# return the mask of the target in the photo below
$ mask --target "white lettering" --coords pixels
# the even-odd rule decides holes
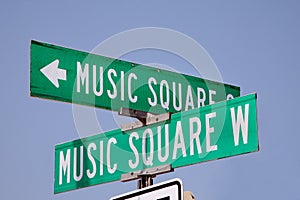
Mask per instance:
[[[148,101],[149,105],[153,106],[153,107],[157,105],[157,97],[155,91],[152,86],[151,83],[153,82],[154,85],[157,85],[156,79],[155,79],[152,77],[151,76],[148,80],[148,84],[149,88],[151,91],[153,95],[153,102],[149,96]]]
[[[205,106],[206,94],[204,89],[203,88],[199,88],[198,86],[197,90],[198,104],[198,108],[203,107],[201,106]]]
[[[186,112],[189,108],[190,106],[192,110],[193,108],[194,110],[194,105],[192,93],[190,84],[189,86],[188,84],[186,98],[185,110]]]
[[[80,93],[81,84],[86,86],[85,91],[86,94],[89,94],[89,64],[85,64],[83,72],[82,70],[81,63],[79,62],[77,62],[77,92]]]
[[[214,90],[209,90],[209,104],[214,104],[215,102],[212,98],[213,95],[216,95],[216,91]]]
[[[228,94],[227,96],[227,100],[234,99],[234,96],[232,94]]]
[[[182,90],[181,83],[178,83],[178,98],[176,95],[176,84],[177,83],[173,82],[173,106],[176,111],[181,111],[182,107]],[[176,103],[178,99],[178,105],[177,107]]]
[[[235,146],[238,146],[239,144],[239,140],[240,126],[242,130],[242,135],[243,143],[246,144],[248,143],[248,124],[249,108],[249,104],[246,104],[245,107],[245,116],[243,116],[242,110],[242,106],[238,106],[237,120],[235,117],[235,110],[234,108],[230,108],[231,113],[232,125],[233,129],[234,141]]]
[[[77,174],[77,164],[78,166],[77,159],[77,149],[75,146],[74,151],[74,156],[73,171],[73,176],[75,181],[80,181],[83,175],[83,146],[80,146],[80,157],[79,155],[80,161],[80,168],[79,172],[80,170],[78,177]]]
[[[110,174],[112,174],[116,171],[117,167],[117,166],[116,162],[114,165],[113,163],[113,168],[111,168],[111,155],[110,157],[111,151],[111,145],[112,143],[115,144],[117,143],[117,140],[115,138],[111,138],[108,140],[107,149],[107,169]]]
[[[128,95],[129,99],[132,103],[136,103],[138,98],[136,95],[133,97],[132,96],[132,85],[131,81],[133,77],[136,81],[137,80],[137,76],[133,73],[130,73],[128,79]]]
[[[135,169],[138,166],[139,162],[139,153],[137,149],[134,145],[133,142],[133,138],[137,139],[135,140],[139,139],[138,133],[136,132],[134,132],[130,134],[129,141],[129,145],[135,156],[135,163],[131,160],[128,161],[128,163],[131,169]]]
[[[194,118],[190,118],[189,122],[190,134],[190,154],[191,156],[194,155],[194,140],[196,141],[197,151],[198,149],[198,154],[201,154],[202,152],[201,146],[200,143],[201,124],[201,122],[199,118],[197,117],[192,117]],[[196,124],[196,132],[194,129],[194,124]]]
[[[65,175],[66,173],[67,177],[67,183],[70,183],[70,149],[68,149],[66,155],[65,159],[64,156],[64,155],[63,151],[60,151],[60,157],[59,174],[59,185],[63,184],[62,183],[62,178],[63,174]]]
[[[97,91],[97,72],[96,65],[93,65],[93,91],[96,96],[101,96],[103,93],[103,67],[98,68],[100,69],[99,82],[100,82],[99,87],[99,91]]]
[[[158,136],[157,135],[158,139],[158,158],[160,162],[164,162],[168,159],[169,155],[169,125],[167,124],[165,124],[165,144],[164,148],[165,150],[165,154],[166,155],[162,156],[162,139],[161,128],[162,130],[161,126],[158,126],[157,130]]]
[[[109,69],[108,72],[108,78],[113,88],[113,93],[111,90],[107,90],[107,92],[108,96],[112,99],[115,99],[117,96],[117,88],[115,83],[112,78],[112,74],[115,77],[117,77],[117,74],[115,70],[113,69]]]
[[[168,110],[169,108],[169,97],[170,99],[169,92],[169,86],[167,81],[166,80],[162,80],[160,84],[160,101],[162,108],[163,108]],[[165,86],[166,95],[165,95],[164,94],[164,88]],[[164,97],[165,96],[165,98],[166,98],[164,102]]]
[[[154,148],[153,133],[151,129],[149,128],[148,128],[143,132],[142,145],[142,151],[143,161],[146,166],[152,166],[153,164]],[[150,148],[149,157],[147,157],[147,135],[149,135],[149,139]]]
[[[218,149],[218,146],[216,145],[211,145],[211,139],[210,134],[214,132],[214,127],[210,127],[210,119],[216,117],[216,112],[212,112],[214,113],[210,113],[205,115],[206,119],[206,150],[207,152],[214,151]]]
[[[100,172],[100,176],[104,175],[103,174],[103,162],[104,158],[103,160],[104,155],[103,150],[103,141],[100,141],[100,149],[99,147],[100,151],[99,149],[100,153],[99,158],[100,164],[100,168],[99,166],[100,170],[99,168]]]
[[[88,169],[87,170],[87,175],[89,178],[93,178],[95,176],[96,172],[96,165],[94,157],[92,156],[91,149],[94,150],[96,150],[96,144],[94,143],[90,143],[87,148],[88,156],[88,157],[92,164],[92,170]]]
[[[124,75],[125,77],[124,71],[121,71],[121,81],[120,79],[121,83],[120,82],[121,86],[120,90],[121,94],[121,100],[124,101],[124,89],[125,91],[124,82]]]
[[[182,126],[181,121],[178,121],[176,125],[176,131],[174,145],[173,154],[172,158],[173,160],[177,158],[177,149],[181,148],[182,152],[183,157],[186,157],[186,150],[185,146],[183,133],[182,130]]]

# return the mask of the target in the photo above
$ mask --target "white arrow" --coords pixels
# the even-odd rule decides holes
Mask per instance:
[[[57,88],[59,88],[59,84],[58,80],[66,80],[66,70],[58,68],[59,62],[59,60],[57,59],[55,60],[41,69],[40,70]]]

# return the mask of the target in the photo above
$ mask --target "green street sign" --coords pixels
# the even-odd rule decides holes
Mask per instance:
[[[115,111],[119,111],[121,107],[153,113],[160,114],[158,113],[184,111],[232,98],[240,96],[240,88],[235,86],[230,85],[207,80],[147,66],[88,53],[48,44],[35,41],[31,41],[30,68],[30,88],[31,96],[97,107]]]
[[[259,150],[257,123],[257,105],[256,94],[249,95],[183,112],[179,112],[172,115],[170,120],[124,132],[119,129],[62,144],[56,145],[55,150],[55,173],[54,192],[58,193],[113,181],[120,180],[122,174],[125,174],[164,165],[171,164],[172,168],[176,168],[212,160],[253,152]]]

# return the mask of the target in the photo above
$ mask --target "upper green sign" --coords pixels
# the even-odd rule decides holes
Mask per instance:
[[[256,94],[245,96],[184,112],[179,112],[172,115],[170,120],[124,132],[119,129],[62,144],[56,145],[55,150],[55,173],[54,192],[58,193],[112,181],[120,180],[122,174],[169,164],[174,168],[190,165],[206,161],[257,151],[259,147],[258,142],[256,100]]]
[[[240,92],[239,87],[216,82],[151,67],[88,53],[43,43],[35,41],[31,41],[30,88],[31,96],[93,106],[110,110],[119,111],[121,107],[144,111],[154,113],[175,112],[188,110],[217,102],[239,96]]]

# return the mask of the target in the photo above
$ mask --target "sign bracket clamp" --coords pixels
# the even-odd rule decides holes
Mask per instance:
[[[171,118],[171,113],[170,112],[161,114],[155,114],[138,110],[131,109],[129,108],[125,108],[121,107],[119,113],[117,114],[121,115],[135,118],[138,120],[137,121],[126,124],[122,124],[121,126],[121,130],[123,131],[127,131],[131,130],[145,126],[168,120]]]
[[[126,124],[122,124],[121,126],[121,130],[124,131],[128,131],[141,127],[149,125],[168,120],[172,117],[170,112],[156,115],[148,112],[126,108],[121,107],[119,113],[117,114],[125,116],[133,117],[137,119],[137,121]],[[138,179],[138,189],[144,188],[153,185],[153,178],[154,178],[159,174],[175,171],[174,170],[169,163],[168,165],[165,165],[138,171],[136,172],[132,172],[125,174],[124,173],[121,177],[121,182],[125,182]]]
[[[164,165],[152,168],[141,170],[135,172],[131,172],[124,174],[122,174],[120,182],[126,182],[138,179],[141,179],[139,180],[138,181],[138,189],[144,188],[149,186],[153,185],[153,178],[157,177],[155,176],[157,175],[170,172],[173,172],[174,170],[171,165],[172,164],[166,164],[168,165]]]

